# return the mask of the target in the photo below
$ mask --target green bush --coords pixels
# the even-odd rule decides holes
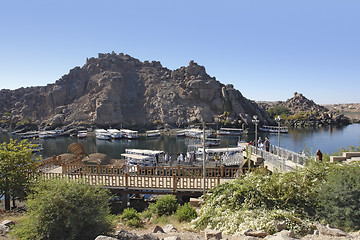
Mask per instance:
[[[151,211],[148,209],[146,210],[141,213],[141,217],[144,219],[151,219],[153,215],[152,211]]]
[[[149,205],[149,209],[153,212],[159,216],[166,215],[170,215],[174,213],[175,213],[178,208],[178,204],[176,199],[174,195],[165,195],[157,200],[156,203],[152,203]]]
[[[195,209],[191,207],[187,202],[186,204],[185,204],[177,209],[176,213],[176,217],[180,222],[185,221],[189,222],[197,217],[197,214]]]
[[[275,172],[270,175],[263,175],[252,172],[237,180],[229,181],[214,188],[211,195],[206,195],[205,203],[200,210],[199,217],[194,220],[194,227],[202,229],[207,228],[217,229],[230,234],[239,233],[247,229],[265,230],[271,233],[275,230],[274,226],[277,221],[286,221],[288,228],[300,235],[312,232],[314,226],[309,222],[316,217],[316,187],[324,182],[327,170],[329,169],[329,163],[315,163],[309,162],[308,167],[299,169],[295,171],[281,173]]]
[[[356,164],[345,165],[338,165],[332,169],[326,177],[326,182],[319,187],[318,199],[320,208],[318,212],[326,222],[335,226],[349,230],[360,230],[360,166]]]
[[[125,221],[128,226],[137,228],[141,226],[141,221],[139,213],[133,208],[127,208],[126,210],[125,208],[121,216],[121,219]]]
[[[272,107],[274,108],[269,108],[267,111],[270,117],[274,119],[275,117],[280,116],[284,118],[285,117],[288,115],[289,115],[290,111],[286,106],[277,105],[277,106]]]
[[[103,189],[85,184],[76,183],[72,181],[68,182],[64,180],[49,180],[37,183],[32,189],[32,193],[30,194],[26,203],[27,209],[27,213],[22,223],[16,225],[12,233],[20,239],[69,240],[73,239],[80,240],[94,239],[97,235],[106,234],[111,230],[111,218],[108,204],[110,197],[108,190]]]

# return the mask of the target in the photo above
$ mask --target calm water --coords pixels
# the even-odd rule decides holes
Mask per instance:
[[[82,144],[88,154],[99,152],[107,154],[114,158],[120,158],[121,153],[124,153],[126,148],[140,148],[158,150],[162,150],[174,157],[181,152],[186,153],[188,145],[199,143],[196,139],[178,138],[171,136],[162,136],[158,138],[151,138],[141,137],[136,140],[127,140],[127,139],[108,141],[100,140],[96,140],[94,136],[89,136],[87,139],[79,140],[75,137],[61,137],[54,139],[45,139],[37,140],[36,143],[41,143],[44,149],[42,152],[43,158],[67,152],[67,147],[74,142],[78,142]],[[333,127],[317,129],[289,129],[289,134],[280,134],[280,143],[281,147],[297,152],[303,151],[307,146],[314,155],[318,148],[324,153],[334,153],[342,147],[355,146],[360,146],[360,124],[353,124],[345,127]],[[220,137],[221,141],[221,147],[236,146],[239,137]],[[278,145],[278,134],[262,133],[257,134],[264,140],[267,136],[272,144]],[[241,136],[241,140],[248,141],[254,140],[255,133]],[[0,142],[9,141],[9,136],[2,133],[0,135]],[[16,136],[12,136],[16,139],[20,139]]]

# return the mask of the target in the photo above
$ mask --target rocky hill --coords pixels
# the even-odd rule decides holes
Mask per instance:
[[[12,90],[0,90],[0,115],[9,112],[16,121],[25,120],[39,124],[46,123],[54,127],[67,125],[81,122],[101,126],[150,126],[156,125],[183,126],[201,121],[219,123],[223,121],[241,126],[246,125],[252,125],[251,119],[253,115],[258,115],[261,124],[274,124],[273,120],[269,117],[266,111],[258,106],[255,102],[247,99],[231,85],[224,85],[206,73],[205,68],[191,60],[188,66],[174,70],[170,70],[162,66],[160,62],[141,61],[125,54],[99,54],[97,58],[88,58],[84,66],[74,68],[54,83],[46,86],[23,88]]]
[[[300,93],[295,92],[293,97],[289,99],[284,102],[281,101],[277,102],[258,102],[259,105],[268,110],[277,106],[286,107],[289,111],[289,115],[283,120],[285,124],[295,127],[317,126],[328,125],[346,125],[350,123],[350,119],[338,111],[331,110],[321,105],[315,103],[314,101],[307,98]]]

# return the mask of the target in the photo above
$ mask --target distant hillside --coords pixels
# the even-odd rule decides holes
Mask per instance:
[[[338,112],[349,118],[354,122],[360,122],[360,103],[350,103],[346,104],[335,104],[325,105],[323,106],[333,111]]]
[[[164,67],[158,62],[140,61],[126,54],[99,54],[97,58],[89,58],[84,66],[76,67],[53,84],[40,87],[21,88],[16,90],[0,90],[0,115],[9,112],[18,121],[41,123],[53,126],[59,126],[73,124],[81,122],[101,126],[150,126],[159,125],[182,126],[199,122],[231,123],[237,125],[253,125],[251,121],[254,114],[258,115],[261,124],[275,124],[265,110],[261,108],[254,102],[247,99],[231,85],[224,85],[206,73],[205,68],[192,61],[187,66],[174,70],[170,70]]]
[[[350,119],[342,114],[338,111],[330,110],[327,108],[316,103],[312,100],[308,99],[300,93],[295,92],[293,97],[289,99],[284,102],[280,101],[276,102],[258,102],[259,105],[271,113],[276,113],[276,109],[288,109],[289,112],[285,114],[287,116],[282,116],[284,123],[293,127],[317,126],[328,125],[346,125],[350,123]]]

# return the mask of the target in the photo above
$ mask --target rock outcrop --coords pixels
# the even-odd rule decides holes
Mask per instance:
[[[62,77],[53,84],[40,87],[32,87],[9,90],[4,89],[0,91],[0,114],[7,112],[11,113],[14,119],[38,123],[46,123],[53,126],[61,126],[79,122],[98,125],[144,126],[157,124],[175,126],[182,126],[198,122],[220,122],[225,119],[230,123],[238,125],[252,125],[251,120],[253,115],[258,115],[261,124],[270,124],[274,123],[265,110],[261,108],[253,101],[247,99],[231,85],[224,85],[206,73],[205,68],[190,60],[189,66],[170,71],[158,62],[141,61],[125,54],[113,54],[99,54],[97,58],[89,58],[84,66],[71,69],[69,73]],[[225,116],[224,112],[230,113]]]
[[[293,117],[289,117],[285,120],[282,120],[284,124],[288,125],[292,127],[309,127],[329,125],[346,125],[350,124],[350,119],[339,112],[330,110],[323,106],[317,104],[312,100],[308,99],[300,93],[295,92],[293,97],[289,99],[284,102],[277,102],[273,103],[261,102],[257,103],[263,108],[268,109],[277,106],[283,106],[288,108],[290,112],[290,115],[293,115]]]

